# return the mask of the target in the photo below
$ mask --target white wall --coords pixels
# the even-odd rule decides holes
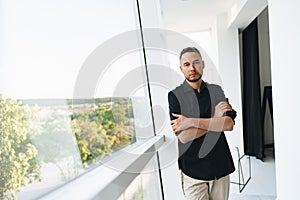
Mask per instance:
[[[296,199],[299,195],[299,188],[297,183],[300,176],[300,172],[299,167],[300,163],[299,148],[300,134],[298,125],[299,121],[300,105],[299,107],[300,98],[298,86],[300,69],[299,71],[300,33],[299,15],[300,2],[296,0],[289,0],[285,1],[277,0],[271,0],[269,4],[270,42],[273,92],[274,120],[274,134],[275,146],[276,168],[277,190],[277,199],[281,200],[290,199]]]
[[[235,121],[235,126],[233,132],[227,132],[226,135],[235,163],[236,168],[238,158],[237,154],[236,147],[238,147],[241,155],[243,155],[243,135],[242,112],[241,89],[241,82],[239,62],[239,51],[238,28],[227,28],[227,18],[225,14],[217,16],[215,25],[212,30],[216,33],[212,34],[217,38],[214,38],[218,55],[219,71],[222,81],[222,86],[225,93],[233,107],[237,112],[237,117]],[[237,169],[235,173],[237,175]]]

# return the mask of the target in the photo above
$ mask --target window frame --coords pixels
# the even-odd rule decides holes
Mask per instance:
[[[62,196],[66,199],[100,199],[117,199],[126,189],[130,184],[140,173],[150,160],[155,156],[156,156],[159,149],[165,142],[165,135],[158,135],[144,141],[137,142],[129,146],[127,153],[120,153],[106,162],[90,170],[76,178],[68,182],[60,187],[41,196],[39,199],[45,200],[56,199],[60,199]],[[110,167],[114,165],[114,163],[118,163],[118,165],[122,165],[123,168],[117,170]]]

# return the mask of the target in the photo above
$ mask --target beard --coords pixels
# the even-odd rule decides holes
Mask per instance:
[[[198,78],[192,79],[188,78],[187,76],[186,79],[186,80],[190,82],[197,82],[202,78],[202,74],[200,74]]]

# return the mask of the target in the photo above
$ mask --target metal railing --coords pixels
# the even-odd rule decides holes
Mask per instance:
[[[239,148],[237,147],[236,146],[238,157],[238,182],[229,182],[231,183],[239,185],[239,192],[241,193],[250,180],[251,178],[251,159],[249,155],[247,155],[243,154],[245,155],[240,156]],[[247,156],[248,161],[248,165],[249,175],[246,181],[245,182],[243,167],[241,161],[245,156]]]

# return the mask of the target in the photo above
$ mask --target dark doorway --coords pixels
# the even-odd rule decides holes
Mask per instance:
[[[242,50],[243,78],[243,128],[244,146],[244,150],[246,155],[255,156],[263,161],[264,155],[264,138],[262,126],[261,96],[260,82],[259,59],[258,31],[257,19],[255,19],[247,28],[242,31]]]

